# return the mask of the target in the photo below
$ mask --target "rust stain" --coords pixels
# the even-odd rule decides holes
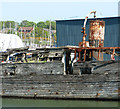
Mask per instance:
[[[102,94],[98,93],[96,95],[97,97],[101,95]]]
[[[89,31],[90,29],[89,37],[90,43],[91,41],[90,46],[100,47],[103,47],[104,45],[104,36],[105,22],[104,21],[96,20],[91,20],[90,22],[90,26]]]

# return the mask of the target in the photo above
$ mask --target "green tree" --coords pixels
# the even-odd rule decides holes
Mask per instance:
[[[37,27],[44,28],[46,28],[45,22],[41,22],[43,21],[37,23]]]
[[[20,23],[19,27],[33,27],[35,25],[36,27],[36,23],[31,21],[24,20]]]
[[[10,24],[11,26],[11,28],[15,28],[15,21],[5,21],[4,24],[5,24],[5,28],[10,28]]]
[[[35,36],[38,37],[42,37],[43,33],[42,35],[43,29],[39,27],[36,27],[35,30]]]
[[[52,30],[56,30],[56,22],[55,21],[51,21],[51,27]],[[50,21],[47,20],[45,23],[47,29],[49,29],[50,27]]]
[[[44,37],[48,38],[49,34],[49,32],[44,30]]]
[[[56,23],[57,22],[53,21],[52,20],[51,25],[52,30],[56,30]]]
[[[45,23],[47,29],[49,29],[50,25],[50,21],[47,20]]]
[[[17,22],[13,21],[0,21],[0,28],[3,29],[3,25],[4,23],[4,28],[10,28],[10,24],[11,26],[11,28],[15,28],[15,23]]]

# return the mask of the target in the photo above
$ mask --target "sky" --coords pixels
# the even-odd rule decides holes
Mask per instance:
[[[23,20],[33,21],[34,22],[38,23],[39,21],[54,20],[58,20],[75,19],[82,19],[91,11],[96,11],[97,13],[96,12],[97,17],[114,17],[118,16],[118,1],[120,0],[89,0],[91,1],[87,0],[56,0],[58,1],[52,0],[14,0],[1,0],[0,3],[0,21],[4,21],[8,20],[20,22]],[[90,17],[92,17],[91,15]]]

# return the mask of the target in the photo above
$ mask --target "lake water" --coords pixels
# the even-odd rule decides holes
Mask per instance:
[[[118,102],[116,101],[93,101],[77,100],[51,100],[35,99],[15,99],[17,98],[13,99],[9,98],[5,98],[1,100],[1,104],[2,102],[1,106],[4,107],[118,107]]]

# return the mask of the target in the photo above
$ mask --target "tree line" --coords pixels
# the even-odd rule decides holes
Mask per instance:
[[[19,23],[14,21],[0,21],[0,30],[2,30],[6,28],[12,28],[13,32],[15,29],[16,28],[18,32],[19,27],[20,28],[21,27],[31,27],[35,26],[35,36],[38,37],[46,37],[44,36],[48,37],[49,33],[49,31],[45,30],[50,28],[50,21],[49,20],[45,21],[46,22],[41,21],[37,23],[33,22],[34,21],[23,20],[23,21]],[[56,30],[56,22],[55,21],[51,21],[51,30]],[[10,29],[7,33],[9,34],[10,33]],[[52,34],[55,36],[56,36],[56,34]],[[12,33],[14,34],[15,32]],[[18,34],[19,36],[19,33]]]

